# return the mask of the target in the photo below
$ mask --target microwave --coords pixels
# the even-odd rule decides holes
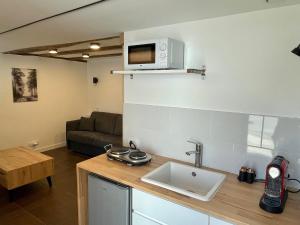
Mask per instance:
[[[125,43],[124,49],[124,53],[125,69],[131,70],[164,69],[183,69],[184,65],[184,43],[180,41],[169,38],[162,38],[164,39],[159,39],[144,41],[133,42],[129,43]]]

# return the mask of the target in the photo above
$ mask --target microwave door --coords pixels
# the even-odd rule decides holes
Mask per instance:
[[[143,69],[148,69],[147,67],[151,65],[154,65],[156,61],[156,45],[155,43],[152,43],[148,44],[136,45],[128,46],[128,65],[140,65],[140,68]]]

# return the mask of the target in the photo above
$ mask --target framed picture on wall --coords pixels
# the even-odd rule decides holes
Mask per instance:
[[[37,83],[37,73],[36,69],[15,68],[12,68],[12,73],[11,71],[12,79],[13,99],[14,103],[39,101],[38,100]]]

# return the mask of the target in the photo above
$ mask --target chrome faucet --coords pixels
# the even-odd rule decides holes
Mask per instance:
[[[199,141],[192,139],[191,139],[186,142],[188,142],[196,145],[196,150],[194,151],[190,151],[186,152],[186,155],[190,156],[191,154],[195,154],[195,167],[200,168],[202,165],[203,146],[203,144]]]

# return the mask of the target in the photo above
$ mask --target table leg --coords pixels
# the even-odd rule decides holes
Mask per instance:
[[[8,190],[9,198],[9,202],[13,202],[14,200],[13,190]]]
[[[52,187],[52,180],[50,175],[48,178],[47,176],[47,179],[49,187]]]

